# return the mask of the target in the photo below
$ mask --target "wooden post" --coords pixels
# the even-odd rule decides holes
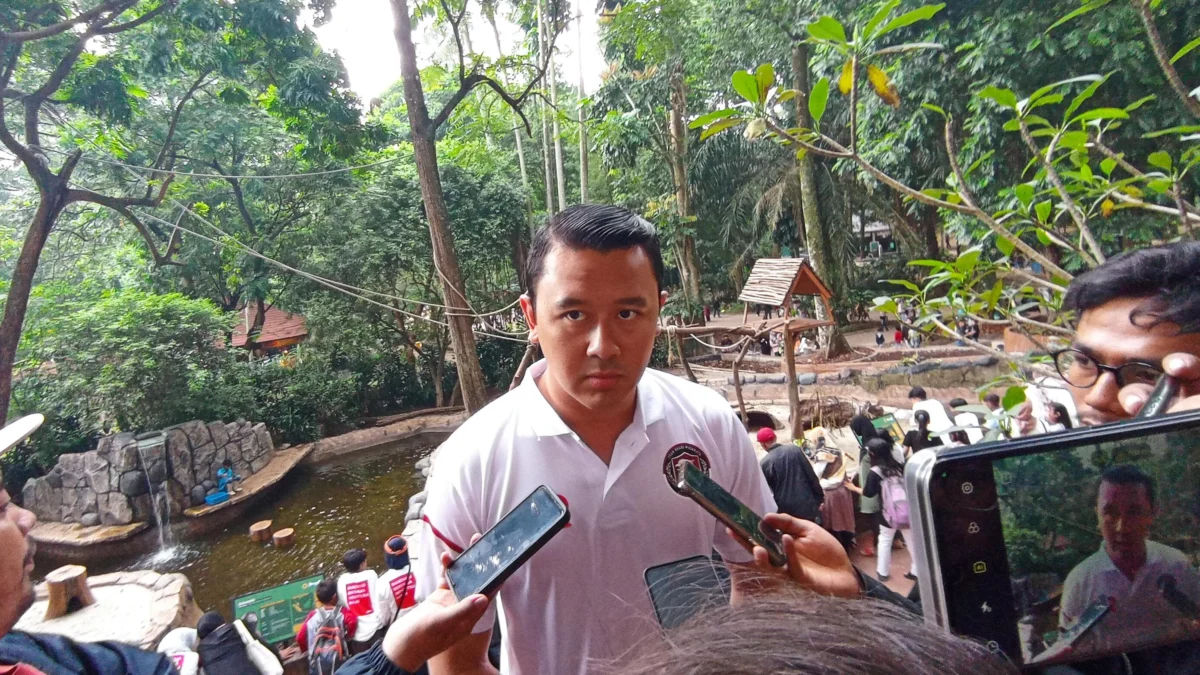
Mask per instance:
[[[45,576],[48,589],[48,601],[45,620],[55,619],[96,603],[91,592],[87,582],[87,568],[79,565],[66,565],[56,569]]]
[[[789,401],[791,431],[793,439],[797,438],[801,427],[800,418],[800,404],[796,374],[794,347],[794,337],[789,324],[784,323],[784,359]]]
[[[515,389],[520,383],[529,365],[533,363],[538,348],[536,343],[530,343],[527,348],[519,365],[510,383],[509,391]]]
[[[744,303],[743,322],[743,326],[747,324],[748,319],[749,305],[750,303],[746,302],[748,303]]]
[[[732,374],[735,391],[741,418],[744,426],[748,424],[748,417],[742,392],[739,370],[740,364],[750,348],[757,345],[756,339],[750,335],[746,340],[739,353],[734,360],[732,364]]]
[[[684,347],[682,338],[678,333],[674,333],[676,344],[683,367],[684,370],[689,380],[694,383],[698,383],[698,380],[693,372],[684,352]]]
[[[274,533],[273,538],[274,546],[278,549],[286,549],[291,547],[294,543],[295,534],[293,528],[284,528]]]
[[[263,543],[271,539],[271,532],[272,520],[264,520],[252,524],[249,529],[249,535],[252,541]]]

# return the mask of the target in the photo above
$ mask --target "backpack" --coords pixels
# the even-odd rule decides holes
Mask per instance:
[[[322,620],[313,632],[309,645],[309,675],[332,675],[343,663],[346,657],[345,632],[340,609],[335,609],[316,616]]]
[[[881,485],[882,511],[885,519],[892,529],[908,529],[911,525],[908,502],[902,477],[898,476],[887,477],[876,467],[872,467],[871,471],[875,473],[882,479]]]

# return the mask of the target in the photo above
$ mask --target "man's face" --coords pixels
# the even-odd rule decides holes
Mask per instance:
[[[26,536],[36,523],[34,514],[12,503],[7,492],[0,488],[0,636],[7,635],[21,615],[33,604],[34,592],[32,580],[34,545]]]
[[[659,292],[650,258],[641,247],[602,252],[588,249],[574,249],[555,242],[548,253],[542,275],[535,287],[536,304],[524,297],[521,301],[534,340],[541,346],[547,361],[547,372],[540,382],[549,401],[562,415],[611,414],[625,411],[634,398],[636,386],[650,359],[656,333],[659,312],[666,299],[666,292]]]
[[[1178,325],[1171,323],[1162,323],[1149,328],[1131,323],[1130,315],[1147,303],[1145,298],[1121,298],[1084,312],[1080,318],[1073,345],[1097,363],[1117,367],[1132,361],[1140,361],[1161,367],[1162,360],[1171,353],[1182,352],[1200,355],[1200,334],[1180,334]],[[1070,386],[1080,421],[1083,425],[1091,426],[1128,418],[1118,399],[1119,387],[1112,373],[1103,372],[1092,386],[1085,388]]]
[[[1140,564],[1144,559],[1146,543],[1155,514],[1144,484],[1129,484],[1119,485],[1101,481],[1097,503],[1097,515],[1106,550],[1114,563]]]

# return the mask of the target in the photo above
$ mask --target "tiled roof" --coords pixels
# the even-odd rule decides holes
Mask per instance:
[[[308,333],[304,315],[289,313],[272,306],[266,309],[263,326],[260,332],[254,338],[253,343],[261,344],[281,340],[306,337]],[[247,338],[246,333],[247,323],[253,319],[252,311],[242,310],[232,335],[232,347],[246,347]]]

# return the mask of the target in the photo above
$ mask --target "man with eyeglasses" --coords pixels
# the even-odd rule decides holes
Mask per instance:
[[[1180,397],[1170,412],[1200,408],[1200,242],[1186,242],[1126,252],[1073,279],[1062,306],[1077,313],[1077,331],[1070,347],[1054,354],[1056,368],[1070,386],[1080,423],[1096,425],[1128,418],[1140,411],[1157,379],[1165,372],[1181,380]]]

